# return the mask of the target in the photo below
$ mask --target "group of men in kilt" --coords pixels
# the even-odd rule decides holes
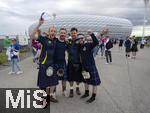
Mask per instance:
[[[58,103],[58,99],[54,98],[54,94],[56,91],[56,86],[58,85],[58,81],[62,79],[62,90],[64,95],[65,95],[66,87],[66,83],[68,80],[70,87],[70,91],[69,96],[71,99],[74,95],[74,81],[76,84],[76,91],[77,95],[81,95],[81,93],[79,87],[80,83],[84,83],[85,89],[85,93],[81,96],[81,100],[83,98],[89,97],[89,85],[92,85],[92,96],[85,102],[89,103],[93,102],[95,99],[97,91],[97,87],[101,82],[98,71],[96,67],[95,61],[93,55],[93,48],[97,46],[99,42],[94,34],[90,31],[89,30],[87,34],[91,37],[92,41],[88,43],[84,34],[78,34],[78,30],[74,27],[70,29],[71,38],[67,38],[67,31],[64,27],[59,30],[59,38],[56,38],[56,29],[54,26],[49,28],[48,32],[46,32],[42,33],[39,28],[44,23],[44,19],[41,17],[37,26],[34,30],[31,36],[34,40],[35,39],[41,43],[42,47],[40,58],[40,63],[38,75],[38,80],[37,84],[39,88],[44,90],[48,93],[46,99],[47,103],[52,102]],[[66,61],[66,52],[68,55],[67,60],[67,64]]]

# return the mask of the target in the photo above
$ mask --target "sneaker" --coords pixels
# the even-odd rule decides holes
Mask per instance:
[[[9,74],[14,74],[15,72],[12,71],[7,74],[11,75]]]
[[[19,71],[15,74],[19,74],[18,75],[23,73],[23,71]]]
[[[108,65],[106,64],[110,64],[106,62],[105,64]]]
[[[76,93],[77,95],[81,95],[81,93],[79,87],[76,88]]]

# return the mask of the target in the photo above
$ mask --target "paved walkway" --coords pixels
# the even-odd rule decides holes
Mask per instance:
[[[113,63],[109,65],[105,65],[105,59],[104,59],[99,56],[97,56],[96,61],[100,75],[101,75],[102,84],[98,88],[97,100],[94,103],[90,104],[86,104],[85,101],[87,100],[80,100],[79,96],[75,95],[75,97],[71,99],[72,98],[63,97],[61,93],[61,89],[59,84],[58,88],[57,97],[59,99],[59,103],[57,104],[51,104],[50,111],[51,109],[51,113],[150,113],[150,48],[146,48],[138,52],[137,59],[126,59],[124,52],[124,50],[120,51],[119,51],[117,46],[115,47],[114,47],[112,51]],[[24,72],[22,75],[9,75],[7,74],[10,69],[10,68],[5,69],[0,71],[0,87],[3,88],[32,88],[36,87],[37,77],[37,72],[36,65],[32,63],[32,59],[31,57],[26,59],[20,63]],[[82,93],[84,92],[83,85],[81,85],[82,89]]]

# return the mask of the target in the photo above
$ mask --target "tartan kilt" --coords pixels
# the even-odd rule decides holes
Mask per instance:
[[[131,48],[126,48],[125,51],[127,52],[131,52]]]
[[[87,72],[89,72],[90,76],[90,78],[88,79],[84,79],[84,82],[88,84],[96,86],[101,84],[101,82],[99,74],[97,69],[95,65],[91,65],[93,66],[86,66],[84,67]]]
[[[53,86],[58,85],[58,77],[55,73],[55,70],[54,73],[51,77],[50,75],[50,77],[46,75],[46,71],[49,66],[50,65],[46,65],[40,64],[39,68],[38,77],[37,84],[39,87],[40,88],[45,88],[49,86]],[[53,68],[55,67],[53,66],[52,66]]]
[[[62,64],[55,64],[56,75],[58,76],[58,80],[62,80],[67,81],[67,68],[66,63]],[[64,75],[61,77],[57,75],[57,72],[60,68],[64,70]]]
[[[133,46],[131,49],[132,52],[137,52],[138,50],[137,46]]]
[[[74,64],[70,62],[68,62],[67,68],[68,80],[69,82],[73,81],[78,82],[83,82],[82,69],[82,67],[80,63],[76,64]],[[76,65],[76,66],[75,67],[75,65]],[[77,65],[78,65],[78,66],[77,67]]]
[[[124,45],[121,43],[119,43],[119,47],[122,47]]]

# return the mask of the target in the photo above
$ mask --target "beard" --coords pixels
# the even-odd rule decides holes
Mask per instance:
[[[65,40],[65,36],[63,35],[61,35],[60,38],[61,40]]]

